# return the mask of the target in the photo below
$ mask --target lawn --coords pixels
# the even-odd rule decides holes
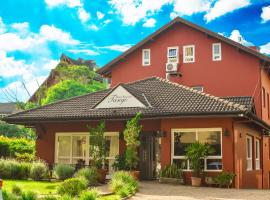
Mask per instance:
[[[57,193],[56,192],[57,186],[62,182],[53,182],[41,181],[23,180],[4,180],[3,187],[3,189],[11,192],[12,186],[15,185],[19,186],[23,191],[32,191],[43,195],[52,193],[51,194]]]

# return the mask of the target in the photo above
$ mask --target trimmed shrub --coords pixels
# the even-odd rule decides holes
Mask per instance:
[[[2,159],[0,159],[0,176],[1,178],[16,179],[26,179],[29,177],[30,167],[30,163],[20,162],[19,162],[15,160],[7,159],[8,160]]]
[[[66,179],[64,182],[59,185],[57,190],[60,195],[68,195],[73,197],[79,195],[83,190],[87,189],[88,183],[86,179],[82,178],[69,178],[71,179]]]
[[[101,196],[99,191],[96,189],[90,189],[92,190],[82,192],[80,195],[79,200],[97,200]]]
[[[12,193],[15,195],[20,196],[22,193],[22,189],[17,185],[13,185],[12,188]]]
[[[35,161],[35,157],[36,158],[34,154],[24,153],[15,153],[16,160],[22,162],[31,162]]]
[[[72,177],[75,171],[75,167],[74,167],[70,165],[61,164],[57,164],[54,168],[54,172],[57,178],[57,179],[62,180],[66,180],[64,179],[70,178]]]
[[[89,185],[93,185],[97,184],[98,179],[99,175],[99,174],[96,168],[95,167],[92,167],[88,168],[83,168],[78,171],[75,175],[75,177],[82,177],[86,179],[88,181]]]
[[[31,191],[27,191],[29,192],[23,192],[21,196],[20,200],[37,200],[37,194]]]
[[[109,185],[113,192],[121,196],[122,197],[127,197],[135,193],[138,189],[138,184],[136,180],[127,172],[121,171],[114,173],[110,182]]]
[[[49,172],[48,165],[44,162],[40,160],[41,161],[39,161],[32,163],[30,171],[30,178],[32,178],[34,180],[43,180],[48,178],[49,176]]]

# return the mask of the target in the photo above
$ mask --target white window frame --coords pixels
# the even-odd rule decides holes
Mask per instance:
[[[69,163],[67,164],[72,164],[72,159],[84,159],[87,166],[89,163],[89,161],[93,158],[88,154],[90,154],[89,149],[89,137],[90,137],[88,132],[58,132],[56,133],[55,134],[55,145],[54,162],[57,163],[59,158],[62,159],[69,159]],[[85,136],[86,138],[86,156],[78,157],[74,157],[72,156],[72,152],[73,136]],[[71,145],[70,152],[69,156],[64,156],[58,157],[58,137],[61,136],[70,136],[71,138]],[[118,155],[119,153],[119,132],[106,132],[105,131],[104,136],[118,136]],[[106,157],[107,160],[113,160],[116,158],[114,157]]]
[[[178,46],[174,46],[172,47],[168,47],[167,50],[167,63],[178,63],[179,61],[179,47]],[[171,60],[169,59],[173,58],[169,55],[169,51],[173,49],[177,50],[176,51],[176,62],[171,62]]]
[[[195,61],[195,45],[187,45],[183,46],[183,63],[194,63]],[[188,57],[184,54],[186,54],[186,49],[192,47],[193,49],[193,55],[192,56],[188,56]],[[191,58],[194,60],[190,61],[185,59],[187,58]]]
[[[260,158],[260,150],[261,146],[260,142],[261,143],[259,139],[256,139],[255,142],[255,148],[256,146],[255,151],[256,149],[255,154],[255,168],[256,170],[260,170],[261,169]]]
[[[221,43],[213,43],[212,46],[212,60],[215,61],[221,61],[222,59],[222,50]],[[219,47],[219,54],[215,54],[214,49],[215,45],[218,45]],[[219,58],[214,58],[217,56],[219,56]]]
[[[252,171],[253,169],[253,155],[252,140],[252,136],[247,135],[246,138],[246,167],[247,171]],[[248,148],[250,148],[250,156],[249,158],[248,152]],[[250,168],[248,162],[250,162],[251,163]],[[250,142],[247,141],[250,140]]]
[[[173,159],[175,159],[186,160],[186,157],[184,156],[174,156],[174,133],[177,132],[195,132],[196,134],[196,141],[198,141],[198,132],[203,131],[219,131],[220,133],[221,155],[219,156],[209,156],[204,159],[204,171],[209,172],[221,172],[223,169],[223,161],[222,139],[222,128],[196,128],[192,129],[190,128],[187,128],[183,129],[171,129],[171,164],[173,163]],[[207,160],[210,159],[221,159],[222,163],[222,169],[219,170],[207,169]],[[193,171],[190,168],[189,160],[187,160],[187,164],[187,169],[183,169],[183,171]]]
[[[142,52],[142,65],[145,66],[150,66],[151,64],[151,50],[149,49],[143,49]],[[145,54],[143,53],[148,52],[149,52],[149,60],[147,59],[145,59]],[[146,63],[146,61],[149,61],[149,63]]]
[[[192,89],[197,91],[200,92],[204,92],[204,87],[202,86],[195,86],[191,87]]]

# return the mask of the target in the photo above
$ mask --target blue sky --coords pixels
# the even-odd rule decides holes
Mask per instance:
[[[98,65],[102,66],[177,16],[184,18],[237,41],[240,36],[244,45],[255,45],[260,47],[262,53],[270,54],[270,0],[107,0],[30,0],[6,0],[1,2],[0,11],[0,102],[19,100],[27,100],[28,94],[22,85],[25,85],[30,94],[34,92],[57,63],[62,52],[74,58],[95,59]]]

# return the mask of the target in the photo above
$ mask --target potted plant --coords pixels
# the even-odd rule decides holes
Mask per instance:
[[[191,178],[192,186],[200,186],[202,178],[201,178],[204,167],[204,159],[210,154],[214,152],[214,150],[210,145],[206,144],[198,143],[200,142],[196,142],[191,144],[185,149],[186,155],[185,155],[187,159],[188,159],[193,170],[193,173]]]
[[[159,176],[159,182],[162,183],[182,184],[184,184],[183,174],[182,169],[177,166],[178,165],[172,164],[172,165],[168,165],[161,169]]]
[[[220,186],[218,187],[225,187],[229,188],[230,186],[233,182],[233,180],[235,176],[235,174],[231,172],[222,172],[222,173],[218,175],[218,176],[214,178],[214,182],[218,185]]]
[[[92,127],[88,126],[89,130],[90,138],[90,153],[92,157],[92,164],[98,169],[99,177],[99,182],[101,183],[105,183],[105,182],[107,171],[108,170],[104,169],[104,166],[106,155],[105,145],[106,141],[104,136],[105,128],[105,122],[103,121],[101,121],[97,127]]]
[[[125,156],[126,165],[130,171],[131,175],[133,175],[138,181],[140,174],[141,173],[137,170],[139,158],[138,157],[138,148],[140,144],[139,138],[142,127],[139,123],[139,121],[141,117],[141,113],[137,113],[136,116],[127,122],[126,127],[124,131],[124,139],[126,143],[126,147]]]

